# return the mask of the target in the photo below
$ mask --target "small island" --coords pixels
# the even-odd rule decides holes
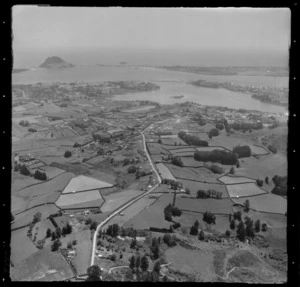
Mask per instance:
[[[49,57],[39,66],[40,68],[55,69],[67,68],[74,67],[74,65],[70,63],[66,62],[62,59],[60,57],[54,56],[53,57]]]

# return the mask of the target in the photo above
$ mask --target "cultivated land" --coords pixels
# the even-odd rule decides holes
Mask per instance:
[[[88,267],[93,263],[103,269],[102,280],[137,281],[136,273],[130,280],[129,263],[131,256],[148,256],[150,273],[156,261],[161,260],[161,269],[157,280],[211,282],[278,283],[286,281],[287,272],[286,236],[287,216],[287,198],[271,193],[276,184],[272,179],[275,175],[287,176],[286,142],[287,138],[286,115],[206,106],[188,102],[171,105],[162,105],[149,101],[115,101],[112,96],[121,94],[155,90],[160,88],[156,84],[139,82],[75,83],[45,83],[13,86],[12,155],[13,169],[12,174],[11,275],[12,281],[56,281],[85,279]],[[238,145],[250,147],[250,156],[236,155],[238,162],[228,164],[212,157],[206,162],[196,160],[193,155],[198,151],[210,154],[214,150],[230,152]],[[248,216],[254,223],[260,219],[260,229],[240,240],[237,228],[240,219],[234,219],[235,228],[231,228],[231,221],[237,211],[241,211],[241,220],[246,224]],[[118,232],[119,238],[109,234],[108,229],[114,223],[125,229]],[[158,258],[154,258],[152,245],[154,237],[160,241]],[[208,223],[203,215],[210,211],[215,217],[215,223]],[[173,237],[174,247],[166,243],[163,238],[167,234]],[[72,230],[60,237],[58,229],[64,231],[69,224]],[[55,240],[56,235],[61,244],[56,251],[52,250]],[[207,142],[207,146],[198,146],[195,137]],[[197,220],[199,225],[194,236],[191,228]],[[179,131],[183,131],[191,137],[178,137]],[[210,135],[212,129],[218,129],[219,135]],[[45,173],[47,179],[40,179],[40,173]],[[134,236],[136,231],[138,241],[135,247]],[[177,208],[172,207],[168,218],[168,204]],[[249,211],[245,205],[245,200],[249,200]],[[197,238],[201,230],[205,238]],[[172,181],[182,183],[177,188]],[[52,234],[46,238],[48,228]],[[262,231],[264,222],[267,228]]]

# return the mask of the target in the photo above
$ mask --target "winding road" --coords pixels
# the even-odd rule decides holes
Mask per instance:
[[[98,225],[96,230],[94,233],[93,238],[93,242],[91,260],[91,266],[94,265],[95,257],[95,251],[96,247],[97,235],[100,229],[114,217],[137,201],[150,193],[159,186],[162,180],[155,167],[151,159],[146,146],[146,142],[145,137],[143,133],[147,128],[141,133],[143,139],[143,143],[145,152],[150,163],[157,176],[159,183],[157,184],[152,188],[139,196],[131,200],[116,210],[103,221]]]

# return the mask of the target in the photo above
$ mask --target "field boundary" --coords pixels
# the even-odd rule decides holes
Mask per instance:
[[[198,213],[203,214],[206,212],[196,211],[189,210],[183,209],[180,210],[183,212]],[[226,216],[230,214],[231,214],[231,212],[229,213],[215,213],[215,212],[212,214],[217,215],[226,215]]]
[[[25,210],[15,214],[16,215],[18,215],[34,208],[41,206],[49,205],[53,204],[54,205],[59,209],[61,209],[61,208],[57,206],[55,202],[53,203],[47,203],[39,204],[35,206],[29,208]]]
[[[210,182],[198,180],[192,179],[181,177],[174,177],[176,178],[185,180],[190,181],[200,182],[210,184],[214,184],[225,185],[224,183],[218,182]]]

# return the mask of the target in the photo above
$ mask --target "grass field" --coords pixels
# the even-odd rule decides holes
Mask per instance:
[[[255,183],[256,181],[256,180],[244,177],[240,177],[228,176],[227,175],[220,177],[219,180],[220,181],[224,183],[225,184],[231,184],[252,182]]]
[[[28,187],[22,190],[15,193],[16,196],[19,196],[25,199],[29,200],[29,199],[34,197],[35,196],[45,195],[58,190],[63,190],[68,183],[73,176],[74,178],[74,174],[72,173],[66,172],[68,173],[64,173],[53,179],[33,186]]]
[[[159,143],[147,143],[147,147],[149,151],[150,154],[159,154],[163,153],[164,154],[168,154],[168,151],[164,150],[166,149],[163,149]]]
[[[175,147],[175,144],[177,144],[177,146],[180,146],[181,143],[181,146],[186,146],[187,144],[176,135],[171,136],[173,137],[165,137],[161,136],[161,138],[162,144],[166,145],[170,145]]]
[[[25,210],[27,205],[27,201],[26,201],[23,199],[19,197],[12,195],[11,196],[11,209],[12,213],[19,212],[17,211]]]
[[[61,194],[57,201],[56,200],[56,205],[63,209],[64,208],[75,208],[74,206],[75,204],[77,208],[80,208],[82,204],[84,208],[86,206],[92,207],[91,206],[99,207],[103,202],[103,200],[99,190],[91,190],[87,191],[74,193],[67,193]]]
[[[36,235],[36,242],[45,238],[46,236],[46,232],[49,227],[51,231],[55,231],[55,227],[54,226],[50,220],[51,219],[45,219],[47,220],[43,220],[35,224],[35,225],[32,231],[33,237],[35,233]],[[51,242],[49,237],[45,244],[49,244]]]
[[[101,155],[99,156],[94,157],[87,161],[85,162],[92,165],[96,165],[100,163],[105,160],[105,157]]]
[[[181,246],[175,246],[175,247],[167,249],[165,253],[168,262],[173,262],[170,267],[175,270],[179,270],[186,273],[198,274],[202,277],[204,277],[212,272],[210,270],[212,262],[212,256],[200,250],[191,250],[184,248]]]
[[[105,225],[104,228],[107,228],[108,225],[111,225],[115,223],[120,224],[118,225],[123,226],[128,220],[132,218],[147,207],[148,206],[155,201],[155,199],[151,199],[147,197],[144,197],[140,199],[132,205],[127,208],[123,211],[121,212],[125,215],[122,215],[124,216],[118,215],[111,219],[108,224]]]
[[[200,189],[207,191],[207,190],[212,189],[217,191],[222,192],[222,198],[226,198],[229,197],[226,188],[226,186],[222,184],[216,184],[212,183],[212,184],[200,182],[193,181],[180,179],[179,181],[182,183],[184,188],[187,187],[190,189],[192,197],[197,195],[197,191]]]
[[[38,251],[17,266],[11,269],[11,275],[12,281],[61,281],[72,278],[74,275],[71,269],[65,260],[60,252],[53,252],[50,250],[50,246],[45,246],[44,249]]]
[[[151,157],[154,163],[161,162],[162,160],[162,156],[158,154],[154,155],[151,155]]]
[[[69,193],[73,193],[73,191],[81,191],[97,189],[110,187],[113,185],[112,184],[102,181],[89,177],[83,176],[81,175],[74,178],[73,177],[63,191],[63,194]]]
[[[47,166],[44,166],[37,168],[42,171],[46,172],[48,180],[49,179],[50,179],[59,175],[60,174],[64,173],[65,171],[61,169],[55,167]]]
[[[232,198],[239,197],[251,196],[261,194],[263,194],[267,192],[261,189],[254,183],[242,183],[240,184],[228,185],[226,186],[230,197]]]
[[[32,184],[41,183],[41,181],[33,178],[33,177],[23,175],[17,172],[12,172],[12,179],[11,192],[13,193]]]
[[[166,166],[176,178],[181,178],[210,182],[218,182],[217,179],[220,175],[214,174],[206,168],[196,168],[184,167],[180,167],[170,164],[166,164]]]
[[[58,191],[54,191],[49,193],[48,193],[44,195],[33,198],[29,201],[27,205],[27,209],[31,208],[35,206],[47,203],[53,203],[59,198],[60,194],[60,192]]]
[[[87,269],[90,265],[92,246],[92,242],[90,238],[91,234],[91,233],[90,229],[75,233],[73,238],[72,236],[72,239],[77,239],[77,243],[76,248],[77,254],[73,260],[73,262],[76,268],[77,273],[80,275],[86,274],[87,273]]]
[[[253,145],[250,145],[251,153],[253,155],[264,155],[269,153],[265,148]]]
[[[264,222],[271,228],[286,228],[287,224],[287,218],[285,215],[281,214],[275,214],[259,212],[252,210],[250,210],[247,214],[243,214],[250,217],[255,221],[258,219],[262,222],[260,223]]]
[[[259,178],[263,179],[267,176],[272,177],[275,175],[279,175],[282,176],[287,175],[287,160],[284,156],[277,154],[273,155],[272,154],[268,155],[265,155],[257,159],[253,157],[247,158],[240,160],[240,168],[235,168],[236,175],[243,176],[247,176],[253,178]]]
[[[133,198],[143,193],[144,193],[144,191],[138,190],[123,190],[123,191],[115,193],[109,194],[111,195],[104,196],[105,203],[102,205],[101,210],[103,212],[107,212],[112,211],[116,209],[120,206],[127,202]]]
[[[257,211],[264,212],[283,214],[287,211],[287,200],[279,196],[272,194],[264,194],[260,195],[248,197],[245,197],[237,199],[238,198],[232,198],[233,201],[238,204],[243,204],[245,200],[249,199],[250,205],[250,209],[253,209]]]
[[[27,236],[28,227],[25,227],[11,232],[11,260],[14,265],[16,265],[30,256],[39,250],[36,247],[33,243]]]
[[[181,159],[182,161],[184,166],[193,167],[195,167],[204,166],[203,162],[200,162],[193,159],[195,158],[191,157],[182,157]]]
[[[42,220],[47,218],[50,214],[52,214],[56,213],[59,209],[53,204],[49,204],[45,205],[37,207],[27,210],[26,211],[15,215],[15,222],[11,225],[11,229],[14,229],[23,226],[32,222],[33,218],[33,217],[37,212],[41,212],[42,216]]]
[[[172,224],[171,223],[165,220],[164,217],[164,209],[168,204],[172,202],[173,198],[173,195],[168,194],[164,194],[155,202],[151,205],[147,207],[139,213],[124,224],[124,228],[131,227],[135,228],[136,229],[148,229],[151,227],[164,228],[168,228]]]
[[[165,179],[176,180],[170,171],[167,166],[161,163],[157,164],[156,165],[156,166],[158,169],[162,177],[163,178]]]
[[[224,214],[226,214],[233,213],[232,204],[232,202],[228,199],[214,199],[210,198],[206,199],[186,198],[178,197],[176,200],[176,206],[182,210],[186,210],[204,213],[204,212],[209,211],[213,213]]]

